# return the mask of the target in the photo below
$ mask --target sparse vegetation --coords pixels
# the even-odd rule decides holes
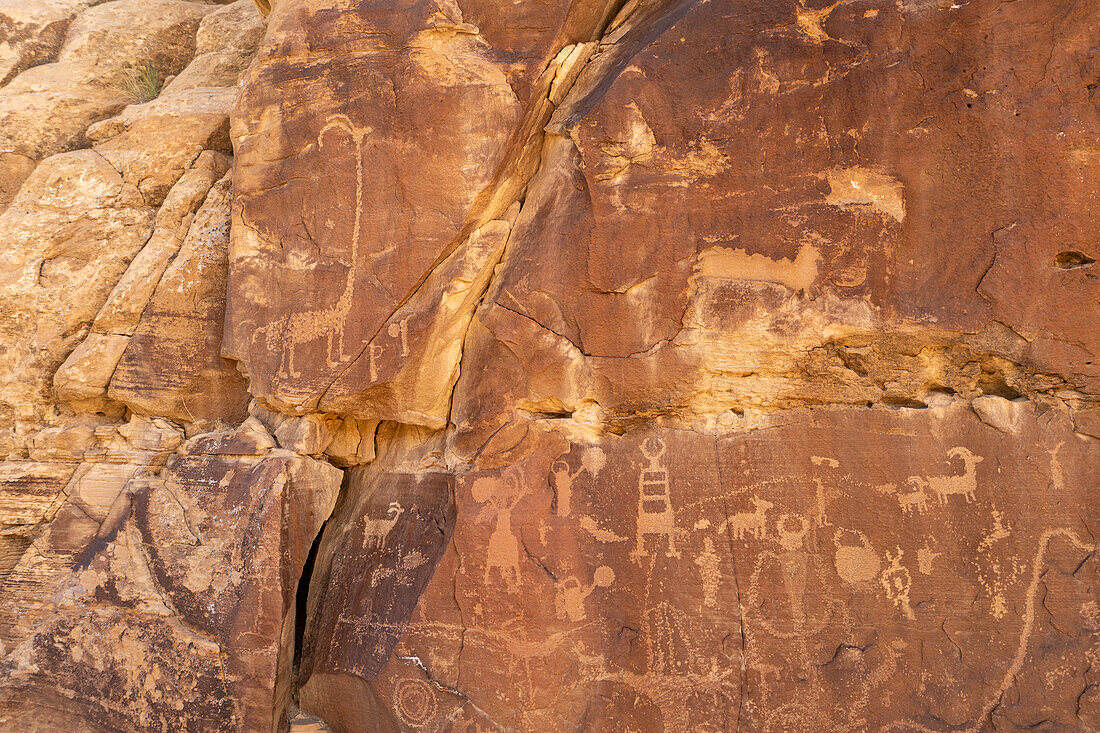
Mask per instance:
[[[164,80],[156,64],[149,60],[126,69],[121,79],[114,87],[134,103],[142,103],[147,102],[157,97],[163,86]]]

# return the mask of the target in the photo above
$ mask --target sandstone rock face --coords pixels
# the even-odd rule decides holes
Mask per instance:
[[[0,624],[7,655],[0,720],[20,730],[97,729],[278,729],[287,700],[275,691],[279,668],[291,665],[296,585],[313,538],[332,509],[340,483],[338,468],[276,449],[262,428],[246,424],[244,431],[194,439],[170,456],[161,474],[152,477],[134,463],[109,463],[121,457],[109,449],[104,464],[90,464],[79,481],[73,480],[56,518],[6,578],[3,593],[14,601]],[[125,458],[157,461],[171,442],[159,451],[136,451]],[[220,530],[227,517],[245,517],[235,533]],[[118,681],[104,686],[104,674]],[[136,438],[119,430],[132,445]]]
[[[470,731],[1071,731],[1100,729],[1100,388],[1096,219],[1100,156],[1094,2],[561,0],[505,5],[480,1],[240,0],[231,3],[41,0],[15,7],[0,3],[0,372],[0,725],[9,730]],[[119,80],[152,61],[166,83],[146,100],[126,97]]]

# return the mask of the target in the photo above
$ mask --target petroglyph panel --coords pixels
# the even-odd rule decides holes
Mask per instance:
[[[637,730],[733,730],[738,724],[749,730],[909,730],[980,729],[984,721],[1065,714],[1070,684],[1043,702],[1018,688],[1056,667],[1065,679],[1083,679],[1097,645],[1095,526],[1079,509],[1100,498],[1090,471],[1052,474],[1050,457],[1057,451],[1066,465],[1100,467],[1100,456],[1090,441],[1073,435],[1069,419],[1024,409],[1019,437],[989,427],[961,400],[929,410],[836,410],[786,417],[760,430],[719,437],[668,429],[575,444],[551,429],[532,427],[523,441],[455,478],[455,531],[388,661],[361,682],[408,730],[446,730],[458,721],[525,730],[608,729],[632,721]],[[927,491],[927,501],[908,510],[899,500],[914,483]],[[1043,597],[1058,618],[1039,612]],[[1079,634],[1059,631],[1068,617]],[[569,679],[568,685],[546,685],[546,679]],[[367,516],[385,517],[381,502]],[[508,465],[490,468],[506,454]]]

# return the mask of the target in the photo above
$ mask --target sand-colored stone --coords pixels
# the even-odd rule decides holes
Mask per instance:
[[[166,417],[185,422],[221,419],[235,424],[247,416],[247,384],[233,364],[221,356],[231,183],[228,176],[214,184],[190,226],[178,253],[162,277],[112,375],[107,397],[139,413]]]
[[[195,45],[194,35],[200,20],[214,7],[180,0],[115,0],[94,6],[76,16],[68,28],[56,61],[26,69],[0,89],[0,148],[39,160],[53,154],[88,146],[84,132],[90,124],[110,116],[134,100],[127,97],[124,81],[127,71],[146,63],[154,64],[161,75],[177,74],[193,56]]]
[[[4,84],[17,74],[30,66],[45,63],[54,59],[63,42],[65,33],[73,17],[91,4],[91,0],[3,0],[0,4],[0,85]]]
[[[52,157],[40,163],[6,211],[0,214],[0,228],[6,243],[0,259],[0,331],[6,347],[0,355],[0,406],[0,431],[21,433],[16,420],[42,420],[50,405],[49,389],[55,371],[81,340],[111,290],[152,231],[155,211],[145,205],[136,187],[126,183],[109,163],[93,151],[78,151]]]

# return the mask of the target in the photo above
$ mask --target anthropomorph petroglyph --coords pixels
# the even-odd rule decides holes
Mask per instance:
[[[671,500],[669,472],[660,461],[666,449],[664,443],[659,438],[651,437],[644,440],[640,449],[649,464],[641,469],[639,478],[638,516],[635,548],[631,557],[637,559],[648,555],[645,549],[645,535],[663,536],[667,542],[669,556],[677,558],[681,556],[675,545],[675,516]]]
[[[600,566],[594,571],[592,583],[584,585],[575,577],[570,577],[562,581],[558,586],[556,596],[556,611],[558,618],[567,618],[572,622],[582,621],[586,617],[585,602],[597,587],[604,588],[610,587],[616,577],[613,571],[609,566]]]
[[[815,476],[813,479],[816,489],[816,502],[817,506],[816,523],[818,527],[825,527],[831,524],[827,515],[827,507],[828,501],[832,498],[831,494],[820,477]],[[820,456],[811,456],[811,462],[816,466],[827,466],[834,469],[839,467],[839,462],[832,458]]]
[[[721,576],[721,559],[715,551],[713,540],[709,537],[704,537],[704,551],[693,561],[698,565],[704,593],[704,605],[712,608],[717,606],[717,599]]]
[[[606,457],[602,450],[597,447],[592,447],[585,450],[582,455],[581,466],[572,471],[567,461],[559,460],[553,464],[552,471],[556,496],[556,513],[560,516],[568,516],[571,511],[573,482],[581,472],[587,471],[591,477],[595,478],[606,463]]]
[[[765,551],[758,556],[750,581],[748,595],[748,606],[760,612],[759,625],[767,633],[779,639],[801,639],[815,634],[824,627],[833,611],[833,598],[827,594],[825,574],[818,557],[806,550],[805,543],[811,527],[810,519],[800,514],[782,514],[775,524],[781,552]]]
[[[899,546],[894,553],[887,551],[886,555],[890,565],[882,573],[880,581],[885,590],[888,599],[892,601],[896,608],[903,611],[909,620],[915,620],[915,615],[910,605],[911,576],[908,569],[901,565],[901,559],[905,553]]]
[[[488,503],[492,510],[491,514],[495,520],[495,526],[488,540],[484,573],[484,582],[488,587],[494,567],[505,582],[508,593],[517,592],[519,585],[520,565],[520,546],[511,526],[512,511],[521,497],[521,488],[519,480],[514,476],[509,475],[503,483],[507,491],[501,496],[501,481],[486,477],[480,477],[474,481],[471,491],[474,500],[483,504]]]
[[[386,518],[378,519],[364,518],[364,545],[368,548],[376,548],[381,546],[389,532],[393,529],[404,509],[400,503],[394,501],[388,505]]]
[[[402,357],[406,357],[409,355],[408,334],[408,324],[409,318],[405,318],[397,322],[389,324],[387,331],[390,336],[395,338],[399,337],[401,350],[400,352]]]
[[[364,184],[363,139],[373,131],[370,127],[358,128],[346,115],[336,114],[322,127],[317,137],[318,147],[324,147],[327,133],[341,129],[351,137],[355,148],[356,190],[355,211],[349,255],[350,259],[343,290],[335,303],[325,308],[290,313],[258,329],[256,335],[262,334],[267,351],[282,352],[281,374],[293,378],[301,377],[301,370],[295,367],[297,346],[324,339],[327,340],[326,362],[331,369],[357,355],[344,353],[344,329],[351,310],[360,263],[359,256]]]

